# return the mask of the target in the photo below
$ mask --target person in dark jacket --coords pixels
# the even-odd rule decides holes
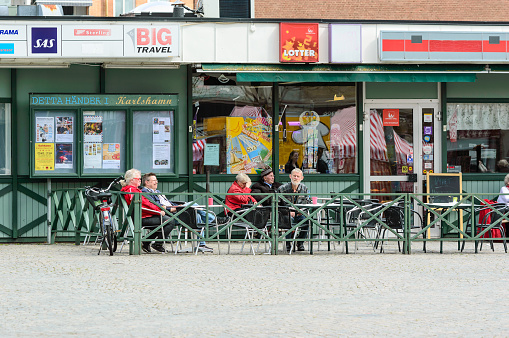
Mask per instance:
[[[273,171],[270,167],[262,171],[260,181],[255,183],[251,186],[251,193],[261,193],[266,194],[275,193],[282,184],[274,181],[274,175]],[[266,195],[252,195],[257,201],[261,201]],[[271,197],[262,203],[262,205],[267,206],[271,206]]]
[[[290,174],[294,168],[300,168],[299,163],[298,165],[299,151],[297,150],[292,150],[289,156],[288,162],[285,165],[285,173],[286,173]]]

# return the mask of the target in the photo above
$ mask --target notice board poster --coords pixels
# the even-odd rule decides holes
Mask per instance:
[[[50,143],[54,142],[54,118],[52,117],[36,117],[36,142],[46,142]]]
[[[47,170],[53,171],[54,169],[55,158],[54,143],[35,143],[35,158],[34,165],[36,171],[49,171]]]
[[[319,61],[318,52],[319,40],[318,27],[318,23],[280,23],[280,62],[303,62],[310,63]]]
[[[104,143],[103,146],[103,169],[120,169],[120,144],[118,143]]]

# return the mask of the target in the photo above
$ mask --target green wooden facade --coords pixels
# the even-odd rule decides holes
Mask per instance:
[[[31,177],[30,138],[30,106],[29,97],[31,93],[90,94],[137,94],[172,93],[178,95],[179,103],[176,113],[179,117],[176,127],[176,144],[179,150],[179,158],[176,177],[160,177],[160,190],[166,192],[205,192],[205,175],[192,175],[192,141],[188,126],[192,123],[191,108],[191,68],[184,66],[173,70],[151,69],[105,69],[97,65],[73,65],[68,69],[0,69],[0,101],[11,104],[12,124],[12,175],[0,176],[0,242],[47,241],[47,203],[48,189],[76,188],[97,184],[106,185],[113,176],[80,179],[76,178],[59,178]],[[358,114],[362,116],[362,93],[366,99],[440,99],[442,108],[449,102],[509,102],[509,94],[504,85],[509,79],[509,74],[477,74],[477,82],[435,83],[376,82],[358,85]],[[362,183],[363,163],[359,154],[359,174],[306,176],[305,182],[313,192],[320,194],[334,192],[354,193],[363,191]],[[463,178],[463,190],[469,193],[498,193],[505,174],[465,174]],[[212,175],[210,188],[212,192],[225,193],[233,180],[235,175]],[[276,180],[287,182],[289,175],[276,173]],[[359,152],[365,151],[360,143]],[[132,135],[128,135],[128,139],[132,140]],[[363,140],[360,134],[357,140]]]

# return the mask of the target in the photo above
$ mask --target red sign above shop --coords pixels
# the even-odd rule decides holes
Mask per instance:
[[[318,23],[280,23],[280,62],[318,62]]]
[[[383,126],[399,126],[399,109],[383,109]]]

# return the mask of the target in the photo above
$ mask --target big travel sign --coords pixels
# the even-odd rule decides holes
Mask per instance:
[[[124,56],[159,56],[164,57],[179,56],[179,25],[124,25]]]

